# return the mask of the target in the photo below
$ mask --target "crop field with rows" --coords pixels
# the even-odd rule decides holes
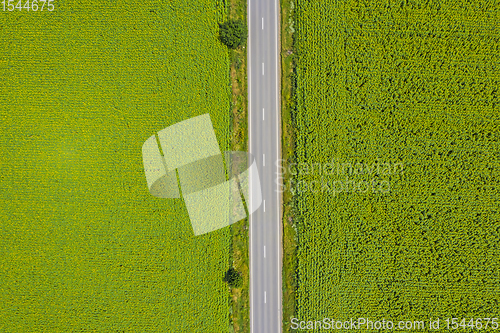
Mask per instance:
[[[464,318],[499,317],[500,310],[500,110],[498,89],[500,85],[500,7],[498,1],[318,1],[297,0],[295,7],[294,59],[295,63],[295,106],[293,117],[296,133],[295,160],[288,161],[286,190],[293,193],[296,215],[293,222],[297,232],[298,251],[296,303],[296,317],[305,320],[321,320],[325,317],[343,319],[366,317],[375,320],[426,320],[433,318]]]
[[[213,0],[189,1],[86,1],[60,0],[52,12],[13,11],[0,13],[0,302],[0,332],[226,332],[229,324],[229,293],[223,277],[229,266],[229,232],[226,228],[195,238],[183,200],[159,199],[149,195],[143,167],[141,148],[145,140],[158,131],[177,122],[206,113],[210,114],[221,150],[229,150],[230,113],[229,64],[227,48],[218,41],[218,23],[226,19],[227,9],[223,1]]]

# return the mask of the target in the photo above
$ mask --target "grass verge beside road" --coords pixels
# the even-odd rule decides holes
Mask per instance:
[[[294,128],[292,124],[294,105],[294,49],[293,45],[294,29],[294,4],[293,0],[282,0],[281,3],[281,108],[282,130],[282,158],[287,164],[293,162],[294,157],[295,137]],[[295,272],[297,264],[296,255],[297,242],[296,241],[296,230],[294,226],[294,208],[293,195],[288,191],[284,191],[283,196],[283,245],[282,282],[283,302],[282,306],[283,330],[285,332],[289,330],[290,324],[290,318],[294,316],[295,312],[295,295],[296,285]],[[287,183],[287,175],[283,174],[282,184]]]
[[[234,224],[230,227],[232,240],[231,243],[231,252],[232,266],[243,276],[243,283],[241,288],[231,288],[230,317],[231,326],[234,332],[241,333],[250,332],[249,321],[249,260],[248,249],[249,245],[248,228],[248,218]],[[232,92],[231,107],[231,115],[232,119],[231,126],[231,149],[234,151],[247,151],[248,147],[248,129],[247,122],[248,116],[247,69],[247,50],[245,45],[235,50],[229,50],[230,60],[231,64],[230,68],[231,88]],[[243,0],[230,0],[229,19],[237,19],[247,22],[247,2]]]

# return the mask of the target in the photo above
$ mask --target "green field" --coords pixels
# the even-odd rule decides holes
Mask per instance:
[[[144,141],[156,132],[177,122],[209,112],[214,125],[221,151],[229,149],[230,110],[229,63],[227,49],[217,40],[218,24],[226,18],[227,10],[223,1],[84,1],[56,0],[54,12],[0,12],[0,202],[0,332],[226,332],[229,325],[229,291],[222,279],[229,266],[230,232],[227,228],[194,238],[183,200],[159,199],[149,195],[142,163],[141,148]]]
[[[316,1],[296,0],[294,12],[294,109],[291,117],[296,131],[295,154],[286,164],[286,190],[293,193],[295,212],[293,224],[297,232],[296,306],[295,317],[302,320],[343,319],[366,317],[376,320],[426,320],[433,318],[467,318],[500,317],[500,162],[499,50],[500,28],[500,7],[498,1]]]

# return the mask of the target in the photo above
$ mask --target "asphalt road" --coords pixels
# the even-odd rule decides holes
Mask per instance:
[[[281,234],[281,196],[278,190],[276,178],[278,170],[277,162],[281,155],[280,139],[281,135],[280,103],[279,32],[280,21],[279,14],[279,0],[248,0],[248,27],[249,31],[248,46],[249,138],[249,151],[255,157],[259,167],[263,202],[259,209],[250,216],[250,327],[252,333],[274,333],[281,332]]]

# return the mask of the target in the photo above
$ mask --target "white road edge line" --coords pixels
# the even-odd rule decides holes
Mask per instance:
[[[251,24],[250,15],[248,15],[248,37],[247,41],[248,75],[247,81],[248,87],[248,129],[249,133],[248,142],[249,152],[251,152],[251,139],[250,135],[251,131],[251,63],[251,36],[250,38],[251,30]],[[254,280],[250,273],[249,290],[249,299],[251,315],[250,316],[250,328],[251,332],[254,332],[254,311],[253,300],[251,292],[253,289]],[[249,241],[250,245],[249,252],[249,268],[251,267],[252,257],[252,230],[253,226],[252,219],[252,213],[249,216]],[[252,206],[252,193],[251,195],[252,187],[252,177],[250,172],[250,177],[249,181],[250,185],[249,190],[249,202],[251,208]],[[251,14],[251,0],[248,0],[247,7],[247,12]]]
[[[280,46],[279,37],[279,27],[278,23],[280,18],[280,14],[278,10],[278,4],[279,0],[275,0],[275,12],[276,18],[275,22],[276,50],[275,54],[276,58],[276,96],[276,123],[277,147],[276,145],[277,153],[276,157],[279,161],[280,156],[279,153],[279,147],[280,131],[279,133],[280,123],[279,125],[280,119],[279,82],[280,78],[279,65]],[[276,202],[277,211],[278,241],[276,242],[277,248],[277,262],[280,263],[280,217],[280,207],[279,182],[276,183],[277,204]],[[279,288],[277,288],[278,298],[278,314],[280,318],[278,321],[278,328],[277,332],[282,332],[282,328],[281,323],[282,323],[281,302],[281,274],[278,274],[278,284]],[[279,174],[279,165],[280,164],[276,163],[277,171],[277,177]],[[281,264],[277,266],[281,268]]]

